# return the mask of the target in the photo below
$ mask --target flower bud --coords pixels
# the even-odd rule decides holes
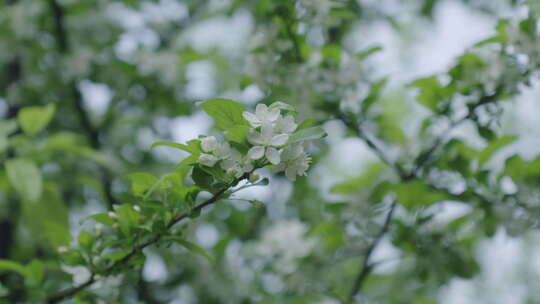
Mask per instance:
[[[97,234],[101,234],[103,232],[104,226],[104,225],[100,223],[96,223],[94,226],[95,231],[96,229]]]
[[[58,253],[64,253],[68,251],[68,248],[65,246],[61,246],[57,248]]]
[[[115,212],[111,211],[109,211],[108,214],[109,217],[113,219],[119,218],[118,217],[118,216]]]
[[[232,167],[232,168],[227,169],[227,171],[226,171],[229,176],[237,176],[239,172],[236,168]]]
[[[137,205],[134,205],[133,208],[136,212],[140,212],[141,211],[141,207]]]
[[[249,201],[254,207],[259,208],[263,208],[265,205],[262,201],[258,200],[251,200]]]
[[[260,179],[260,175],[259,175],[255,173],[251,173],[249,176],[249,182],[254,183],[258,181]]]

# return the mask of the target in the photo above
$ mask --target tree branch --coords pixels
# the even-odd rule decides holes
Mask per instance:
[[[380,231],[367,249],[365,255],[362,265],[361,269],[358,274],[353,284],[353,288],[349,297],[349,302],[352,302],[357,294],[360,290],[365,280],[372,270],[375,265],[370,263],[370,259],[372,254],[386,233],[388,232],[395,208],[398,202],[394,200],[391,205],[382,227]]]
[[[342,114],[339,117],[347,126],[355,131],[357,136],[363,140],[380,159],[396,172],[403,183],[420,177],[423,169],[427,166],[436,161],[433,157],[435,153],[444,143],[449,135],[455,128],[469,119],[473,118],[475,114],[475,110],[482,105],[495,101],[502,93],[502,88],[500,85],[493,94],[484,96],[476,103],[470,107],[467,115],[451,123],[449,127],[439,136],[435,139],[431,146],[423,152],[419,154],[413,163],[413,169],[407,172],[396,162],[391,160],[379,146],[364,133],[357,121],[353,117],[352,119]],[[396,201],[394,201],[381,230],[379,234],[370,245],[367,249],[362,267],[353,285],[349,300],[351,302],[361,289],[364,281],[371,272],[374,264],[369,264],[369,259],[373,251],[376,247],[389,228],[389,224],[393,215],[393,212],[396,205]]]
[[[74,106],[82,127],[93,149],[97,150],[101,149],[100,134],[99,130],[94,127],[86,110],[83,103],[83,99],[75,82],[70,83],[71,93],[74,99]],[[59,54],[64,55],[69,52],[69,43],[68,34],[65,25],[65,13],[63,7],[59,4],[57,0],[49,0],[49,4],[54,18],[56,41],[57,39]],[[108,168],[100,165],[100,171],[101,177],[100,179],[108,209],[113,211],[113,207],[117,202],[112,191],[112,178]]]
[[[128,262],[135,256],[143,251],[143,249],[160,241],[163,236],[162,234],[158,234],[141,244],[135,247],[125,256],[104,270],[104,274],[115,270]],[[88,281],[80,285],[66,289],[56,294],[51,296],[47,299],[47,303],[52,304],[65,300],[74,296],[78,293],[85,289],[96,281],[96,273],[92,273],[92,274]],[[190,216],[193,212],[197,212],[221,199],[223,195],[230,187],[225,187],[214,195],[209,199],[198,205],[188,212],[185,212],[180,214],[171,220],[167,226],[167,231],[171,229],[174,225]],[[235,181],[238,182],[246,178],[250,175],[247,173]]]

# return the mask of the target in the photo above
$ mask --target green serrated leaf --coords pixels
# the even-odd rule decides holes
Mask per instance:
[[[45,271],[45,265],[41,261],[34,259],[29,263],[26,267],[27,278],[37,284],[41,283],[44,277]]]
[[[170,142],[156,142],[152,144],[151,149],[152,149],[159,146],[166,146],[180,149],[190,153],[193,153],[193,148],[187,145],[182,144],[178,143]]]
[[[480,166],[481,165],[485,164],[485,163],[491,159],[491,158],[497,151],[513,142],[517,139],[517,136],[506,136],[499,138],[489,143],[487,147],[479,153],[478,158]]]
[[[133,194],[140,197],[144,196],[147,190],[148,190],[158,182],[158,179],[154,176],[148,173],[144,173],[138,172],[140,173],[135,173],[128,175],[128,178],[131,182],[131,187]]]
[[[202,103],[201,106],[204,111],[210,116],[212,117],[215,123],[216,127],[222,130],[228,130],[233,128],[239,125],[244,125],[249,126],[248,122],[243,118],[242,114],[245,110],[243,105],[235,101],[228,99],[217,98],[215,99],[211,99]]]
[[[17,273],[25,277],[28,275],[26,267],[14,261],[2,259],[0,259],[0,273],[2,273],[8,271]]]
[[[172,240],[178,243],[187,249],[192,252],[200,255],[207,259],[208,261],[213,262],[213,258],[201,247],[193,243],[181,238],[177,237],[170,238],[170,240]]]
[[[356,54],[356,57],[361,60],[362,60],[380,51],[382,51],[382,47],[378,46],[373,46],[375,47],[371,47]]]
[[[228,140],[239,144],[245,144],[246,142],[247,135],[249,131],[250,127],[246,125],[237,125],[227,130],[224,135]]]
[[[420,92],[418,97],[418,101],[423,105],[435,112],[437,112],[438,108],[438,103],[441,101],[440,98],[442,88],[440,83],[436,76],[419,79],[411,83],[408,87],[414,87],[419,88]]]
[[[191,176],[196,185],[204,189],[210,189],[213,183],[213,176],[204,170],[199,166],[195,166],[193,169],[192,174]]]
[[[54,247],[65,246],[63,245],[68,245],[71,240],[71,235],[67,226],[56,222],[48,221],[44,223],[45,232],[45,236]]]
[[[371,183],[375,181],[378,176],[382,171],[386,167],[380,163],[373,163],[367,167],[361,176],[357,177],[335,185],[331,188],[331,192],[335,193],[344,194],[351,194],[356,192],[367,186]]]
[[[289,139],[288,144],[289,144],[301,141],[319,139],[324,137],[328,134],[324,131],[324,129],[319,126],[314,126],[316,127],[311,127],[303,129],[300,130],[292,134]]]
[[[22,197],[32,202],[37,201],[41,197],[43,190],[42,176],[38,168],[33,161],[19,158],[14,158],[6,161],[5,165],[9,182],[18,193]]]
[[[49,104],[46,106],[40,107],[36,106],[30,107],[26,107],[20,110],[17,117],[20,125],[24,132],[28,135],[32,136],[36,134],[46,126],[50,122],[54,115],[55,111],[55,104]]]
[[[93,235],[88,232],[83,230],[83,231],[80,232],[78,238],[78,242],[81,247],[87,251],[90,251],[93,244],[94,244],[95,238]]]
[[[422,206],[428,206],[432,204],[440,201],[452,199],[448,195],[444,195],[442,191],[437,191],[433,189],[422,181],[413,181],[411,182],[398,184],[393,186],[393,190],[394,190],[397,196],[397,201],[401,204],[407,208],[412,208]]]
[[[281,110],[284,111],[292,112],[296,112],[295,108],[291,105],[280,101],[277,101],[273,103],[268,107],[269,110],[276,109],[276,108]]]
[[[114,223],[114,220],[107,214],[109,213],[100,213],[89,216],[89,218],[95,219],[95,221],[103,224],[107,226],[112,227]]]

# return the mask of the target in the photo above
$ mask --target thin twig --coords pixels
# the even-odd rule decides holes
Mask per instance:
[[[389,211],[386,216],[384,223],[380,231],[367,249],[364,255],[365,256],[360,270],[354,282],[352,290],[349,297],[349,302],[352,302],[362,286],[364,281],[371,272],[375,264],[370,264],[370,259],[372,254],[386,233],[388,232],[395,208],[397,204],[397,200],[394,200],[391,205]]]

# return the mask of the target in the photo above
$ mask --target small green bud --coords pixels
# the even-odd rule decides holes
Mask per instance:
[[[249,176],[249,182],[254,183],[255,183],[260,179],[260,175],[259,175],[255,173],[251,173]]]
[[[258,200],[251,200],[249,201],[254,207],[259,208],[263,208],[265,205],[262,201]]]

